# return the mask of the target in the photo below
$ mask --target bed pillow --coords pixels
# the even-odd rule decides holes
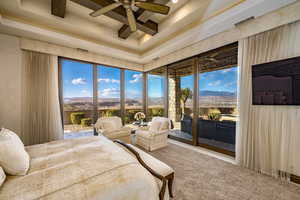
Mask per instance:
[[[2,186],[6,178],[6,176],[1,166],[0,169],[0,188]]]
[[[25,150],[24,145],[18,136],[10,130],[2,128],[0,132],[0,165],[7,174],[14,175],[25,175],[27,172],[29,168],[30,159],[28,154]]]
[[[25,148],[23,143],[17,134],[16,134],[12,131],[8,129],[2,128],[1,128],[0,132],[0,136],[3,135],[9,136],[10,137],[14,139],[19,145],[23,146],[23,148]]]

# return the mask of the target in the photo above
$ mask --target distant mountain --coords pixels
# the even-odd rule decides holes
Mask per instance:
[[[200,96],[216,96],[229,97],[236,96],[236,93],[232,92],[222,91],[216,91],[202,90],[204,91],[200,91]]]

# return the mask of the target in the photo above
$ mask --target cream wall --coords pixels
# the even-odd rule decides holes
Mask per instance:
[[[274,11],[237,26],[203,40],[195,43],[184,48],[174,51],[174,52],[160,58],[149,63],[144,66],[144,70],[147,71],[166,65],[200,54],[237,41],[244,38],[263,32],[273,29],[280,26],[300,20],[300,2],[298,2]]]
[[[22,61],[21,51],[19,47],[19,38],[11,36],[0,34],[0,127],[3,127],[11,129],[20,134],[21,126],[21,59]]]

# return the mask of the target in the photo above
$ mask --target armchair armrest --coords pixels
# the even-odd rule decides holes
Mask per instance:
[[[165,131],[153,132],[152,132],[155,136],[159,135],[168,134],[169,130],[163,130]]]
[[[132,130],[132,128],[127,126],[123,126],[120,130],[120,131],[124,131],[131,132]]]

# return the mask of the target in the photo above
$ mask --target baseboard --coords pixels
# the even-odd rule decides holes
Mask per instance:
[[[300,184],[300,176],[294,175],[292,174],[290,178],[291,182],[298,184]]]

